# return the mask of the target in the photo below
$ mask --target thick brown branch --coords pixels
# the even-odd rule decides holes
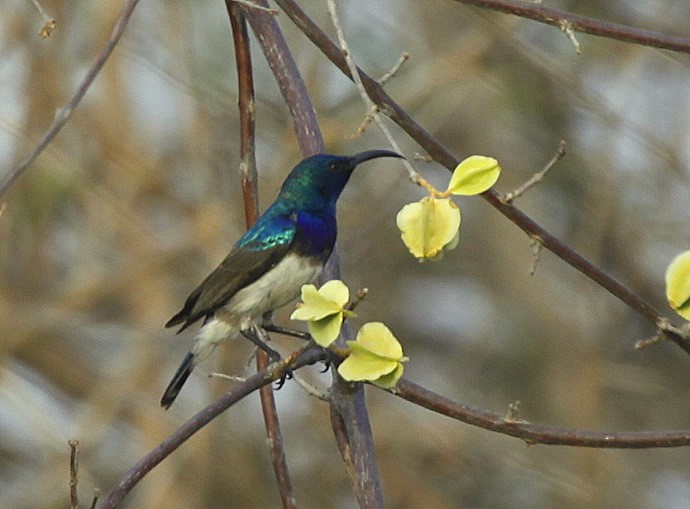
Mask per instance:
[[[324,142],[318,124],[315,111],[310,100],[305,86],[295,62],[277,23],[272,15],[253,9],[245,9],[245,14],[261,46],[269,66],[274,74],[280,90],[291,114],[296,135],[301,151],[304,157],[316,154],[324,151]],[[268,3],[264,0],[255,0],[256,4],[267,7]]]
[[[548,249],[575,268],[599,284],[621,300],[644,316],[655,325],[665,320],[662,314],[637,294],[620,283],[597,267],[571,247],[548,232],[529,217],[511,204],[506,203],[496,191],[490,190],[480,195],[532,238],[536,238]],[[359,70],[362,81],[370,97],[385,113],[426,150],[431,157],[451,171],[456,167],[459,161],[450,151],[421,126],[388,95],[378,83],[364,72]],[[350,75],[345,59],[337,47],[328,37],[301,9],[293,0],[276,0],[276,2],[315,45],[346,75]],[[690,354],[690,341],[677,334],[667,332],[668,337]]]
[[[660,32],[645,30],[617,24],[605,22],[600,20],[562,11],[535,3],[525,1],[507,0],[453,0],[461,3],[498,11],[530,19],[560,28],[566,25],[574,31],[627,42],[681,52],[690,53],[690,39],[666,34]]]
[[[520,438],[531,444],[557,445],[598,448],[616,448],[635,449],[690,446],[690,430],[682,430],[651,432],[618,432],[596,431],[557,427],[531,423],[519,420],[511,420],[502,415],[467,405],[454,402],[444,397],[406,380],[401,379],[396,387],[390,392],[408,401],[465,423],[496,432]]]

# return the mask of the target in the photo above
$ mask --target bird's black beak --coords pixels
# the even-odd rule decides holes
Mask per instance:
[[[349,159],[351,164],[353,168],[362,163],[368,161],[372,159],[383,157],[387,157],[404,158],[403,156],[395,152],[390,151],[386,150],[371,150],[352,155]]]

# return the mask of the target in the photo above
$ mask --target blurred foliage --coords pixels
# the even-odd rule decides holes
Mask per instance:
[[[238,176],[238,121],[230,30],[223,2],[141,1],[122,42],[61,134],[6,196],[0,228],[0,506],[6,508],[67,508],[69,438],[81,441],[79,494],[86,505],[95,486],[107,492],[134,462],[226,387],[228,382],[204,377],[209,371],[246,374],[250,345],[239,342],[225,345],[194,376],[170,412],[159,408],[159,396],[191,341],[194,330],[178,336],[162,327],[195,285],[221,260],[244,227]],[[374,76],[384,74],[406,50],[412,57],[386,86],[392,96],[457,155],[488,154],[502,162],[501,190],[510,191],[543,167],[564,138],[569,150],[543,183],[516,202],[518,207],[660,308],[665,310],[664,271],[673,256],[689,248],[690,87],[687,56],[578,34],[584,53],[577,57],[570,41],[555,28],[442,0],[346,0],[340,10],[355,60]],[[688,356],[669,343],[634,352],[634,341],[653,335],[653,327],[591,281],[545,251],[532,277],[529,238],[477,197],[464,200],[461,244],[438,264],[419,264],[401,243],[394,216],[403,204],[423,197],[397,162],[381,161],[374,170],[356,172],[340,203],[340,245],[344,279],[351,288],[370,287],[365,314],[388,324],[406,349],[406,377],[452,398],[499,412],[519,398],[525,420],[575,427],[642,430],[688,427]],[[690,468],[686,450],[615,451],[535,447],[432,414],[369,388],[370,411],[388,508],[681,508],[690,500]],[[47,40],[37,37],[43,21],[30,1],[4,3],[0,30],[0,172],[13,167],[37,141],[104,44],[121,2],[41,2],[58,26]],[[123,508],[265,508],[279,505],[257,397],[247,399],[191,439],[140,484]],[[301,507],[352,508],[355,502],[329,427],[327,407],[290,383],[277,394],[297,499]],[[309,87],[330,152],[346,154],[387,145],[373,127],[360,139],[347,138],[361,123],[365,110],[355,91],[282,15],[280,20]],[[269,203],[288,170],[300,159],[287,112],[263,58],[255,51],[261,203]],[[688,4],[666,0],[651,3],[588,1],[551,4],[605,20],[687,35]],[[449,174],[434,163],[415,164],[429,181],[443,188]],[[300,2],[320,25],[332,33],[323,1]],[[394,127],[406,156],[420,150]],[[297,346],[295,340],[275,337],[278,348],[287,353]],[[307,378],[324,387],[331,376],[313,372]],[[288,308],[277,315],[280,323],[290,324]]]

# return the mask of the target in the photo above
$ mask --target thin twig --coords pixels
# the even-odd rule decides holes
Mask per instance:
[[[543,246],[542,242],[537,236],[532,236],[530,239],[530,243],[532,250],[532,263],[529,271],[530,277],[535,275],[537,266],[539,262],[541,253]]]
[[[678,447],[690,446],[690,430],[678,430],[651,432],[619,432],[595,431],[534,424],[520,419],[514,419],[514,414],[502,415],[467,405],[455,402],[404,379],[400,379],[396,388],[387,391],[393,394],[432,411],[472,425],[492,431],[520,438],[530,444],[558,445],[579,447],[632,449]]]
[[[51,124],[39,142],[25,159],[15,168],[6,172],[5,177],[0,180],[0,197],[4,195],[15,180],[27,169],[33,164],[36,159],[50,143],[67,121],[90,87],[96,77],[120,40],[139,1],[140,0],[127,0],[117,19],[107,43],[96,60],[78,86],[73,96],[57,111]]]
[[[246,377],[242,377],[234,375],[230,375],[222,373],[216,372],[211,372],[207,375],[211,378],[218,378],[234,382],[242,383],[246,382]]]
[[[530,19],[560,28],[563,21],[569,22],[574,31],[631,43],[688,53],[690,53],[690,38],[673,36],[659,32],[639,29],[623,25],[605,22],[597,19],[570,13],[556,9],[533,3],[519,0],[453,0],[461,3],[498,11],[509,14]]]
[[[101,494],[99,489],[95,489],[94,491],[94,495],[92,499],[92,502],[90,506],[90,509],[95,509]]]
[[[562,19],[559,24],[560,29],[565,33],[574,46],[577,54],[579,55],[582,53],[581,46],[575,35],[575,31],[573,25],[571,21],[566,19]]]
[[[345,59],[354,83],[362,99],[367,106],[367,112],[364,122],[357,130],[360,131],[373,119],[381,130],[395,151],[401,154],[401,149],[387,127],[378,114],[379,110],[379,106],[371,99],[360,77],[343,31],[338,18],[337,7],[335,0],[327,0],[327,3],[332,22],[336,30],[337,35],[341,51]],[[417,184],[420,180],[421,176],[406,159],[401,159],[408,172],[411,180]]]
[[[510,203],[515,199],[520,197],[529,189],[543,180],[547,172],[548,172],[553,168],[555,164],[565,156],[566,152],[566,144],[564,140],[561,140],[556,153],[550,161],[545,166],[542,170],[536,173],[522,185],[513,191],[504,196],[505,203]]]
[[[528,234],[541,239],[544,246],[566,262],[607,290],[654,324],[665,318],[657,309],[637,294],[604,272],[572,248],[552,235],[524,213],[511,204],[506,204],[499,193],[491,189],[480,195],[507,218]],[[424,148],[428,154],[450,171],[454,170],[460,161],[453,154],[417,122],[391,98],[379,84],[365,73],[357,69],[369,96],[396,123]],[[328,37],[302,10],[294,0],[274,0],[278,5],[318,48],[346,75],[350,77],[350,70],[341,51]],[[672,331],[665,331],[672,340],[690,355],[690,340]],[[525,2],[519,4],[530,5]]]
[[[390,79],[395,76],[398,71],[405,62],[409,60],[410,56],[409,52],[404,52],[394,66],[392,67],[390,71],[385,74],[380,78],[376,81],[381,85],[383,85]]]
[[[313,385],[307,382],[300,376],[295,374],[293,378],[309,395],[326,402],[330,402],[330,398],[327,392],[322,391],[317,388]]]
[[[76,440],[69,440],[68,444],[70,448],[70,453],[69,470],[70,474],[69,479],[71,509],[78,509],[79,505],[77,488],[78,482],[78,448],[79,442]]]
[[[242,5],[251,9],[255,9],[275,16],[279,14],[279,10],[259,5],[250,0],[227,0],[226,3],[231,2]]]

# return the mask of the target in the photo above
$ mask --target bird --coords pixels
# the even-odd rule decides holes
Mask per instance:
[[[191,292],[180,311],[166,323],[165,327],[181,326],[178,333],[203,318],[203,323],[192,347],[183,360],[162,396],[160,403],[166,410],[171,406],[194,368],[215,349],[220,342],[240,336],[246,337],[265,350],[273,361],[281,356],[262,342],[255,333],[263,316],[297,299],[303,285],[311,283],[320,274],[332,251],[337,237],[336,204],[354,169],[360,164],[376,158],[388,157],[403,158],[400,154],[387,150],[370,150],[349,156],[319,154],[306,158],[294,167],[284,181],[276,199],[256,222],[234,245],[222,262]]]

